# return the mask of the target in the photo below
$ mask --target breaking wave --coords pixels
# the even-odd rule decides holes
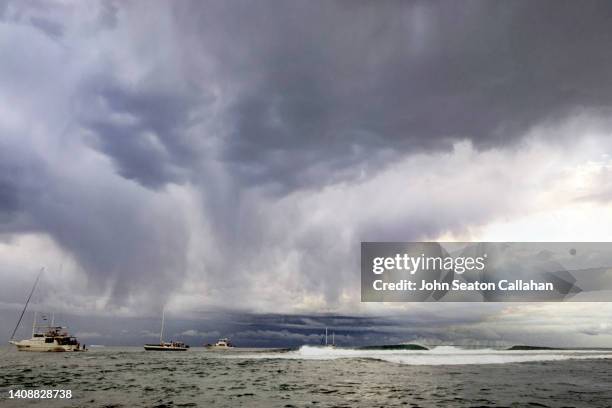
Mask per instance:
[[[341,348],[332,348],[312,346],[303,346],[296,350],[285,352],[251,354],[239,356],[242,358],[265,359],[293,359],[316,360],[351,359],[371,359],[401,364],[414,365],[435,365],[498,364],[543,361],[551,361],[577,359],[612,359],[612,350],[540,350],[518,351],[491,349],[467,349],[451,346],[441,346],[435,347],[430,350],[372,350]]]

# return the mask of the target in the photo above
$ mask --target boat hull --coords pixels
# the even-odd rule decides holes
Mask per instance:
[[[144,348],[147,351],[187,351],[188,347],[171,346],[151,345],[145,345]]]
[[[33,352],[75,352],[86,351],[78,346],[74,345],[60,345],[49,343],[45,343],[33,342],[25,340],[26,341],[11,341],[10,343],[16,346],[18,351]]]

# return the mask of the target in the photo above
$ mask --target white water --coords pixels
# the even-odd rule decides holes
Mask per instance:
[[[465,349],[449,346],[439,346],[429,350],[369,350],[319,347],[313,346],[303,346],[299,349],[294,351],[278,353],[261,353],[238,356],[242,358],[265,359],[293,359],[316,360],[329,360],[347,358],[351,359],[360,358],[373,359],[401,364],[416,365],[434,365],[497,364],[540,361],[548,361],[578,359],[612,359],[612,351],[608,350],[541,350],[517,351],[486,349]]]

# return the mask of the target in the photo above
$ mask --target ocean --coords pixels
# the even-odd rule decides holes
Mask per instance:
[[[209,351],[196,347],[186,352],[146,352],[140,347],[127,348],[113,347],[95,348],[86,353],[28,353],[2,347],[0,351],[0,406],[5,407],[237,407],[445,407],[608,407],[612,406],[612,350],[540,351],[508,351],[489,349],[463,349],[455,347],[437,347],[429,351],[333,349],[305,346],[296,351]],[[9,399],[9,391],[22,389],[56,389],[71,390],[72,399]]]

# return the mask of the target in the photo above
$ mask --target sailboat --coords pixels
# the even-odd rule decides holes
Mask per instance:
[[[325,348],[334,348],[336,347],[335,342],[335,332],[332,332],[332,340],[331,344],[329,343],[328,342],[328,329],[326,326],[325,330],[324,345]]]
[[[36,311],[34,314],[32,329],[32,338],[18,341],[14,340],[15,334],[21,322],[44,268],[41,268],[33,286],[17,323],[8,343],[15,345],[18,351],[45,352],[79,352],[87,350],[84,345],[80,344],[76,337],[69,335],[65,327],[54,325],[54,314],[50,325],[39,325],[37,321]]]
[[[185,351],[189,349],[189,345],[184,344],[186,343],[176,341],[166,342],[163,341],[163,336],[165,316],[165,311],[162,311],[162,321],[160,333],[160,340],[159,344],[145,344],[143,348],[147,351]]]

